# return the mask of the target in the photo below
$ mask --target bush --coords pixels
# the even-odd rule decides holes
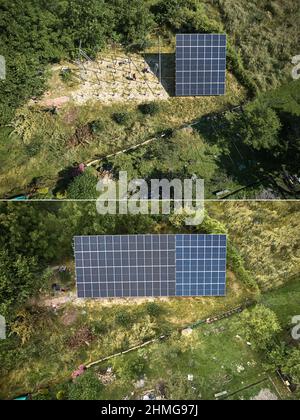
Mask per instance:
[[[154,102],[152,102],[148,103],[140,104],[138,108],[141,113],[145,115],[149,115],[152,116],[156,114],[160,111],[160,107],[158,103]]]
[[[138,352],[138,354],[133,356],[123,356],[115,360],[113,363],[114,368],[117,374],[121,379],[134,380],[142,377],[145,373],[146,365],[146,361],[144,357]]]
[[[96,189],[97,183],[97,179],[93,172],[87,169],[84,173],[74,178],[67,189],[67,199],[94,199],[98,198],[98,194]]]
[[[262,305],[257,305],[254,309],[250,310],[245,310],[241,315],[237,325],[242,336],[253,345],[253,348],[264,351],[268,349],[277,334],[281,331],[281,327],[278,320],[277,315],[273,311],[266,307]]]
[[[128,123],[129,119],[129,114],[124,112],[122,113],[114,113],[112,116],[113,119],[117,124],[122,125],[126,125]]]
[[[93,335],[99,336],[100,335],[104,335],[108,330],[108,326],[104,323],[106,322],[100,321],[95,321],[91,324],[91,328],[90,326]]]
[[[254,277],[253,277],[251,272],[247,270],[246,269],[244,265],[244,261],[242,257],[239,253],[237,249],[230,243],[228,245],[228,264],[229,266],[234,272],[240,281],[244,283],[247,286],[254,290],[258,291],[258,286]]]
[[[131,315],[127,312],[123,311],[121,311],[117,313],[115,317],[115,320],[117,324],[123,327],[127,327],[132,323],[132,319]]]
[[[60,75],[61,80],[66,84],[71,84],[73,80],[73,74],[71,69],[68,68],[66,69],[61,70]]]
[[[30,158],[35,157],[40,152],[41,148],[42,145],[38,142],[34,141],[36,142],[30,143],[32,144],[25,145],[25,151],[26,155]]]
[[[78,377],[74,382],[69,385],[68,396],[68,400],[99,400],[101,397],[101,393],[103,389],[103,386],[93,370],[90,370],[85,372],[82,376]]]
[[[146,306],[146,310],[148,314],[149,315],[153,317],[158,317],[162,313],[162,309],[159,305],[154,302],[148,302]]]
[[[93,134],[98,134],[98,133],[103,131],[104,127],[104,125],[102,121],[100,120],[94,120],[96,121],[92,121],[89,125],[90,129]]]

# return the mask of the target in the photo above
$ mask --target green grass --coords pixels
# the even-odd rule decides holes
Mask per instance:
[[[16,336],[2,343],[2,353],[5,347],[5,358],[2,362],[1,389],[1,398],[11,398],[16,395],[37,390],[42,387],[67,380],[75,369],[82,363],[86,364],[141,343],[149,338],[153,338],[199,320],[227,310],[238,305],[252,295],[230,275],[228,296],[224,298],[167,299],[157,303],[161,310],[160,316],[149,318],[147,312],[147,304],[140,302],[133,303],[129,300],[127,304],[101,304],[96,301],[87,302],[82,308],[69,304],[59,311],[59,317],[51,316],[47,313],[37,321],[29,340],[22,346]],[[95,339],[88,347],[84,344],[75,348],[67,346],[68,339],[83,327],[87,327],[95,331]],[[126,313],[129,320],[126,326],[119,325],[116,318],[120,311]],[[75,319],[66,329],[65,318],[75,313]]]
[[[197,390],[203,399],[214,399],[214,394],[224,391],[231,393],[241,388],[243,383],[250,383],[257,378],[262,377],[263,373],[259,361],[246,344],[234,337],[239,331],[231,331],[231,322],[227,320],[214,325],[208,326],[204,326],[194,332],[194,337],[191,338],[191,347],[188,343],[189,339],[183,337],[177,342],[166,343],[164,346],[157,345],[150,357],[151,362],[150,367],[151,372],[149,376],[154,381],[158,378],[162,378],[169,381],[174,374],[186,379],[188,374],[193,374],[196,384]],[[179,358],[176,354],[172,355],[173,346],[179,346]],[[242,366],[246,369],[242,372],[238,373],[238,366]],[[189,347],[186,351],[180,352],[185,346]],[[248,362],[251,366],[247,366]]]
[[[231,41],[242,57],[247,76],[253,81],[258,91],[267,90],[291,79],[291,71],[293,66],[291,62],[292,57],[297,55],[299,26],[300,15],[299,8],[293,0],[254,0],[250,1],[244,0],[237,2],[233,0],[205,0],[215,12],[219,13],[217,19],[221,20],[229,36]]]
[[[269,308],[275,312],[280,321],[283,326],[287,326],[291,325],[292,317],[298,315],[299,315],[300,289],[300,279],[299,277],[284,286],[278,289],[269,292],[269,293],[262,295],[261,299],[261,303]]]
[[[224,312],[241,304],[247,299],[257,299],[259,295],[248,290],[235,270],[235,265],[229,261],[227,274],[228,290],[226,298],[156,299],[160,310],[152,314],[144,300],[86,301],[79,306],[69,302],[54,315],[53,310],[44,311],[36,320],[26,314],[25,330],[18,330],[21,337],[25,335],[26,329],[34,322],[34,329],[29,331],[29,338],[22,346],[20,338],[14,335],[0,344],[1,365],[0,374],[0,398],[12,398],[19,394],[34,392],[42,387],[58,387],[70,378],[71,373],[81,364],[86,364],[141,343],[147,339],[176,332],[179,328]],[[204,224],[201,231],[219,229],[223,226],[228,230],[230,239],[241,255],[244,265],[266,293],[261,296],[261,303],[275,311],[284,327],[290,326],[291,318],[297,314],[299,306],[299,274],[297,259],[298,239],[299,205],[291,203],[224,203],[207,203],[207,210],[210,217]],[[185,342],[175,334],[170,340],[150,347],[147,361],[149,386],[153,387],[161,377],[161,372],[165,372],[174,393],[176,388],[172,382],[172,370],[185,379],[187,372],[204,379],[197,385],[202,395],[212,398],[213,394],[226,389],[230,394],[257,382],[257,375],[264,370],[259,356],[236,338],[237,333],[235,323],[228,320],[211,326],[200,326],[195,332],[195,340],[186,346],[185,350],[171,363],[170,358],[175,351],[171,351],[171,346],[183,348]],[[133,390],[132,381],[124,380],[121,376],[111,387],[105,388],[104,398],[123,397]],[[89,328],[95,338],[88,344],[70,345],[70,340],[84,327]],[[68,262],[61,261],[71,269],[72,275],[65,278],[54,277],[49,280],[48,290],[53,282],[72,287],[75,283],[73,270]],[[175,227],[163,222],[155,224],[155,232],[176,232]],[[242,361],[257,361],[257,366],[245,366],[246,372],[236,372],[236,366]],[[224,363],[224,370],[214,364],[211,355]],[[44,299],[54,298],[47,295],[40,297],[39,304],[44,305]],[[197,357],[193,356],[193,345],[197,350]],[[184,389],[189,384],[181,383],[180,388]],[[220,326],[226,329],[214,333]],[[69,211],[75,211],[74,205],[64,204],[73,208]],[[294,274],[295,281],[287,281]],[[205,354],[209,362],[206,369]],[[229,379],[223,372],[229,372]],[[196,372],[188,372],[192,368]]]
[[[228,395],[234,394],[234,398],[244,398],[256,396],[261,389],[267,388],[276,394],[270,382],[252,388],[252,385],[268,376],[264,372],[264,367],[259,355],[254,352],[244,341],[237,337],[239,332],[235,317],[210,325],[202,325],[193,331],[192,336],[182,336],[175,332],[176,328],[221,312],[237,304],[248,295],[235,296],[231,286],[229,296],[225,299],[190,299],[186,300],[172,299],[157,304],[161,307],[161,315],[151,320],[151,327],[147,318],[147,307],[143,304],[117,304],[101,305],[96,302],[87,302],[84,308],[67,305],[56,318],[47,316],[47,325],[36,325],[36,330],[29,342],[22,346],[18,346],[18,340],[12,339],[6,341],[7,353],[2,365],[1,388],[1,398],[11,398],[19,394],[36,391],[45,386],[57,391],[70,376],[71,372],[82,363],[87,363],[142,342],[141,331],[148,330],[149,338],[157,336],[168,331],[174,331],[171,338],[138,351],[139,356],[145,359],[146,390],[153,389],[162,379],[172,395],[177,396],[173,381],[180,381],[179,387],[192,387],[186,379],[188,374],[194,374],[194,382],[199,398],[213,399],[216,393],[227,391]],[[299,300],[299,281],[262,296],[261,302],[276,312],[283,325],[295,314]],[[117,380],[105,388],[101,399],[120,399],[134,392],[134,397],[143,390],[137,392],[132,384],[138,377],[129,380],[117,371]],[[83,345],[77,348],[71,348],[66,344],[68,339],[83,326],[91,327],[97,326],[97,338],[89,346]],[[123,365],[119,359],[97,366],[96,370],[102,371],[112,365],[116,368]],[[124,328],[117,320],[117,314],[125,311],[128,325]],[[62,322],[75,311],[77,318],[67,329]],[[136,352],[123,357],[132,361],[136,358]],[[251,385],[250,389],[239,391]]]

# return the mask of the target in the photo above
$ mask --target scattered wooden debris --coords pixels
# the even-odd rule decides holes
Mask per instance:
[[[91,128],[89,124],[85,125],[77,128],[73,136],[71,136],[67,144],[71,147],[77,147],[81,145],[90,144],[90,141],[93,135]]]

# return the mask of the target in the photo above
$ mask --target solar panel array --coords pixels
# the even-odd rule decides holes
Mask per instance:
[[[85,298],[134,297],[191,296],[225,296],[226,278],[226,235],[135,235],[113,236],[105,235],[103,236],[75,236],[74,241],[78,297]]]
[[[175,296],[175,235],[135,235],[133,236],[99,236],[75,237],[75,249],[78,297],[126,297],[149,296]]]
[[[226,82],[226,48],[227,40],[226,35],[220,34],[178,34],[176,37],[176,96],[207,96],[224,95]]]

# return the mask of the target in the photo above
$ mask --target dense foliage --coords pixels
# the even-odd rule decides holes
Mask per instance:
[[[15,109],[26,99],[40,94],[45,86],[45,68],[48,63],[55,63],[62,59],[72,58],[76,56],[80,43],[91,56],[111,42],[121,42],[132,48],[140,49],[149,42],[154,31],[159,27],[164,35],[176,32],[219,32],[227,29],[232,39],[228,48],[228,65],[251,92],[261,86],[265,88],[269,84],[275,84],[277,80],[287,80],[286,69],[290,62],[297,43],[297,7],[288,1],[282,6],[275,0],[272,5],[250,4],[244,0],[243,5],[236,6],[233,2],[188,0],[146,1],[135,0],[128,2],[124,0],[56,0],[49,2],[45,0],[33,0],[29,2],[0,0],[0,53],[5,57],[7,64],[7,79],[0,84],[0,96],[1,124],[10,120]],[[278,20],[289,23],[290,37],[284,35],[283,25],[278,25]],[[272,29],[261,33],[261,28],[265,24]],[[271,14],[275,24],[269,23]],[[274,24],[277,33],[273,37]],[[242,57],[238,54],[237,49],[242,51]],[[267,39],[260,39],[263,35]],[[286,36],[283,43],[282,36]],[[244,16],[243,22],[240,14]],[[258,7],[258,11],[253,10]]]
[[[14,111],[27,98],[38,95],[42,92],[45,85],[45,66],[49,63],[55,63],[62,59],[72,58],[76,56],[80,43],[91,56],[101,49],[110,41],[118,41],[135,46],[143,44],[153,25],[153,19],[150,13],[148,2],[116,0],[112,1],[102,0],[56,0],[49,2],[45,0],[33,0],[29,2],[0,0],[0,53],[5,57],[7,65],[7,79],[0,82],[0,103],[1,125],[10,120]]]
[[[100,381],[92,370],[86,372],[81,376],[75,379],[73,383],[69,385],[68,393],[67,395],[69,400],[97,400],[101,399],[101,394],[103,387],[102,383]]]
[[[54,203],[19,206],[13,203],[1,203],[0,211],[0,312],[4,314],[9,313],[12,317],[16,308],[21,305],[30,297],[36,294],[40,289],[47,285],[47,266],[57,262],[66,257],[72,255],[72,239],[75,234],[112,233],[137,233],[142,231],[146,232],[151,230],[154,222],[150,217],[144,216],[122,216],[118,217],[96,215],[95,203],[85,203],[81,208],[75,202],[63,207]]]
[[[55,376],[58,382],[67,380],[74,369],[85,360],[95,360],[137,345],[160,335],[168,335],[179,327],[224,311],[241,303],[248,297],[252,299],[258,295],[253,287],[256,280],[264,288],[275,288],[284,280],[289,287],[288,278],[299,271],[299,260],[297,256],[298,239],[294,233],[298,231],[299,217],[299,205],[290,203],[269,203],[262,205],[251,203],[208,203],[204,224],[189,230],[180,217],[116,216],[100,216],[96,211],[94,203],[2,203],[0,207],[0,312],[8,316],[9,339],[0,343],[1,371],[2,382],[11,378],[5,389],[16,389],[16,381],[30,391]],[[165,302],[153,302],[136,305],[91,305],[84,311],[71,303],[57,313],[51,308],[29,304],[28,298],[45,288],[48,301],[53,277],[47,277],[46,266],[52,275],[57,265],[66,264],[72,268],[72,239],[74,235],[108,234],[163,233],[176,231],[228,233],[229,237],[228,269],[229,287],[227,299],[212,299],[210,305],[200,305],[198,300],[183,301],[176,299]],[[284,327],[298,307],[298,297],[292,288],[291,296],[277,288],[280,298],[280,303],[286,311],[286,317],[282,318],[282,307],[278,308],[272,296],[268,302],[269,293],[264,294],[263,305],[241,315],[232,333],[229,328],[225,328],[225,343],[232,342],[234,350],[241,349],[241,343],[235,343],[237,333],[260,351],[267,346],[273,351],[273,337],[278,338],[279,324],[273,310],[280,319],[280,326]],[[158,369],[157,378],[161,377],[161,368],[157,366],[157,358],[146,357],[144,350],[116,359],[112,366],[117,380],[126,384],[126,390],[131,383],[148,374],[149,367]],[[93,371],[63,388],[63,394],[45,395],[39,392],[36,397],[40,399],[55,398],[110,398],[106,393],[110,387],[103,388]],[[166,342],[164,355],[160,349],[165,347],[160,342],[156,344],[163,366],[177,366],[180,359],[188,363],[186,376],[191,370],[190,360],[196,363],[195,353],[191,349],[185,360],[183,348],[172,347]],[[274,358],[273,366],[292,376],[296,384],[300,375],[297,362],[298,353],[286,348]],[[177,378],[176,372],[172,370],[174,381],[168,376],[165,380],[164,393],[171,398],[181,398],[192,392],[185,375]],[[204,337],[213,337],[219,349],[221,333],[205,335],[200,329],[201,338],[195,344],[187,337],[183,337],[182,344],[186,350],[192,345],[202,345]],[[209,359],[206,374],[207,349],[198,364],[207,376],[217,365],[213,359]],[[75,283],[72,269],[71,273],[70,288]],[[198,390],[197,396],[203,384],[195,382],[195,386]],[[55,277],[55,281],[62,284],[62,277]],[[287,300],[293,302],[294,308],[286,304]],[[42,294],[38,303],[45,302]],[[16,372],[19,379],[11,379]],[[117,391],[124,396],[123,388]],[[72,322],[70,328],[62,327]],[[242,360],[239,352],[236,360]],[[236,372],[236,361],[232,369]],[[209,383],[209,396],[212,389]]]
[[[10,319],[12,312],[17,306],[19,307],[26,302],[28,298],[38,291],[41,284],[41,277],[38,275],[39,271],[37,262],[35,258],[18,255],[10,256],[6,250],[0,250],[0,313],[8,319]]]
[[[275,337],[281,330],[279,322],[275,313],[270,310],[262,305],[258,305],[252,310],[244,311],[239,320],[240,324],[241,334],[254,348],[261,350],[266,350],[271,343]]]
[[[293,0],[250,0],[241,0],[237,1],[233,0],[208,0],[208,3],[217,8],[220,14],[223,24],[242,60],[245,76],[250,79],[254,87],[255,91],[267,90],[268,88],[278,86],[279,84],[290,80],[292,67],[291,63],[292,57],[298,54],[299,36],[300,8]]]
[[[74,178],[68,187],[67,192],[67,199],[96,199],[99,195],[96,190],[97,184],[97,178],[91,171],[87,170],[84,173]]]

